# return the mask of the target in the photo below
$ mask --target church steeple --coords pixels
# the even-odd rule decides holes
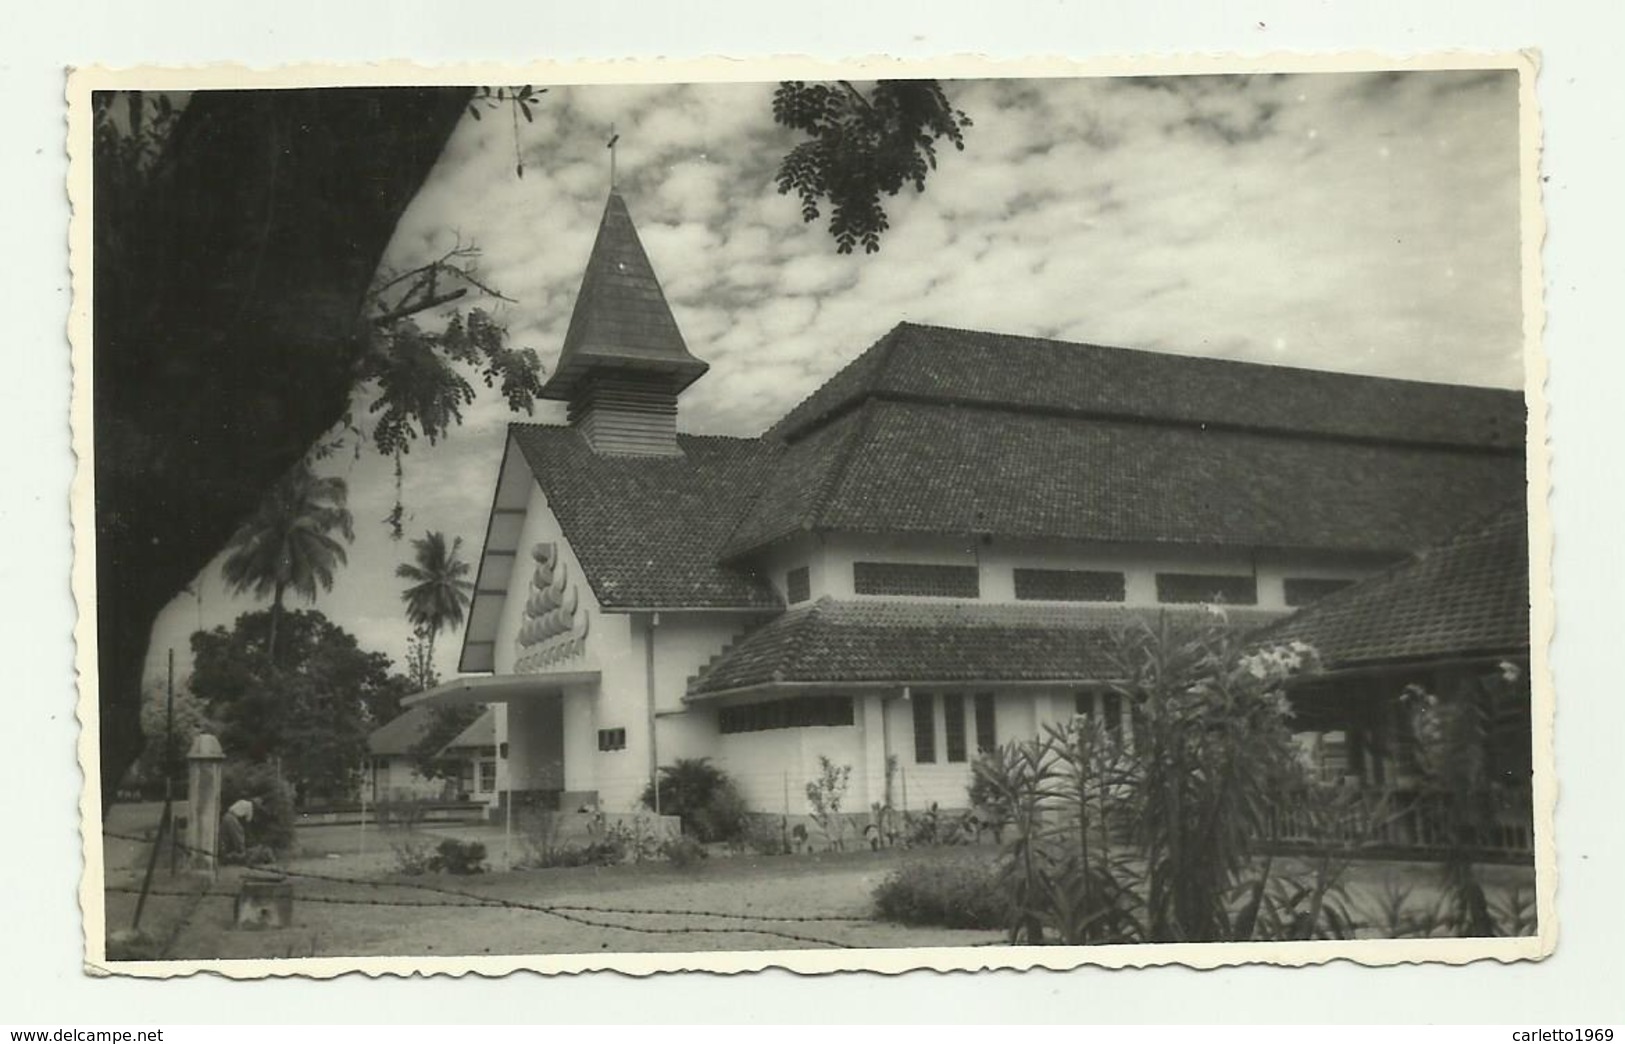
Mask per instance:
[[[543,398],[567,401],[570,424],[578,428],[598,452],[617,454],[679,454],[675,433],[677,394],[708,370],[708,364],[689,353],[620,194],[611,190],[574,308],[557,368],[540,392]]]

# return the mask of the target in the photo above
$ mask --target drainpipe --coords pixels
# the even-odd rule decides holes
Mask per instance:
[[[649,754],[649,778],[654,800],[654,811],[657,816],[661,814],[658,784],[658,747],[656,733],[655,639],[656,628],[659,624],[659,612],[649,614],[646,618],[646,675],[647,723]]]

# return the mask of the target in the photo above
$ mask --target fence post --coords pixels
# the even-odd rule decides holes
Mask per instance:
[[[189,786],[189,810],[186,836],[190,868],[213,877],[216,870],[219,822],[222,814],[221,793],[225,756],[217,739],[209,733],[199,733],[188,752]]]

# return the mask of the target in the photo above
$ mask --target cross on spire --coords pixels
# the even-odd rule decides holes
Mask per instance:
[[[606,144],[610,154],[609,179],[611,193],[617,189],[616,175],[616,146],[619,140],[619,135],[615,129],[615,124],[611,123],[610,136]]]

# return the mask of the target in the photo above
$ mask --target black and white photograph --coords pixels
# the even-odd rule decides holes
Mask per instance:
[[[78,70],[70,84],[75,150],[77,540],[87,962],[110,974],[334,975],[344,971],[835,970],[1535,959],[1555,946],[1549,548],[1532,60],[1515,54],[1400,61],[1146,62],[1142,68],[766,63],[708,78],[664,75],[660,64],[297,77],[201,70]]]

